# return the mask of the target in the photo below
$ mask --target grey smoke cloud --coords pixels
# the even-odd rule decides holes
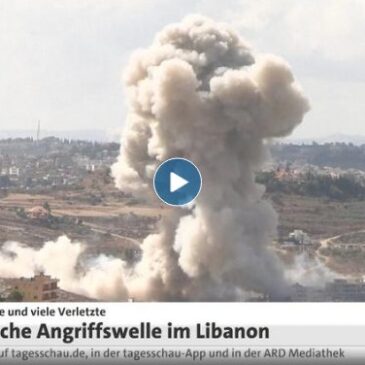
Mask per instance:
[[[171,209],[160,221],[158,233],[150,235],[141,244],[142,258],[133,268],[119,258],[101,256],[86,260],[84,256],[85,246],[80,243],[73,243],[65,236],[54,242],[47,242],[38,250],[15,243],[7,243],[0,251],[0,277],[32,276],[38,269],[58,278],[63,289],[101,299],[110,300],[133,298],[140,300],[242,300],[252,292],[280,295],[286,290],[288,282],[282,264],[269,247],[276,234],[277,216],[270,204],[262,198],[265,189],[255,183],[255,173],[268,156],[265,140],[290,134],[301,121],[309,107],[286,62],[275,56],[254,54],[244,40],[230,27],[201,16],[189,16],[180,23],[168,26],[159,33],[150,48],[135,53],[125,74],[129,111],[120,156],[112,169],[116,184],[120,189],[153,202],[158,200],[153,194],[152,180],[155,169],[165,159],[178,156],[190,159],[199,167],[203,178],[203,189],[193,205],[182,208]]]
[[[161,300],[172,299],[205,300],[238,299],[251,291],[279,294],[286,286],[282,267],[269,246],[276,233],[277,216],[270,204],[262,199],[263,189],[255,183],[255,173],[268,155],[264,140],[289,135],[301,121],[309,106],[285,61],[275,56],[254,54],[244,40],[230,27],[201,16],[189,16],[180,23],[168,26],[160,32],[150,48],[135,53],[125,74],[129,105],[127,125],[123,135],[121,153],[117,163],[113,167],[113,174],[119,189],[153,201],[152,177],[157,166],[166,159],[178,156],[190,159],[200,168],[204,183],[201,193],[193,205],[183,209],[176,209],[161,222],[159,233],[146,238],[142,245],[143,257],[134,269],[133,279],[125,283],[130,295],[143,300]]]

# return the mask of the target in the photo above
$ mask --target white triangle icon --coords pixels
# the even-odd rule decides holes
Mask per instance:
[[[172,172],[170,172],[170,191],[171,193],[176,191],[184,186],[190,182],[180,176]]]

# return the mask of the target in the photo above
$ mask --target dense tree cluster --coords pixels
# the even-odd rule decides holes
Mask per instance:
[[[314,143],[309,145],[279,144],[271,146],[271,152],[274,159],[280,161],[295,162],[301,164],[305,163],[322,167],[325,166],[334,167],[338,167],[342,169],[348,169],[353,168],[365,171],[365,145],[357,146],[350,143],[334,143],[318,144]]]
[[[277,192],[289,194],[296,194],[306,196],[321,197],[325,197],[336,200],[347,200],[356,199],[361,200],[365,199],[365,187],[354,179],[354,177],[350,175],[343,175],[339,177],[333,177],[329,175],[324,175],[309,173],[303,174],[299,177],[293,180],[281,179],[277,176],[276,171],[271,171],[269,172],[261,172],[257,174],[256,181],[264,185],[265,185],[267,193],[273,193]]]

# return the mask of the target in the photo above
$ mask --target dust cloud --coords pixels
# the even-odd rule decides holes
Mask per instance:
[[[169,25],[158,34],[150,47],[134,54],[125,73],[125,82],[128,95],[128,114],[122,138],[120,157],[111,169],[118,188],[150,202],[156,202],[152,186],[153,173],[161,162],[172,157],[182,157],[192,160],[200,169],[204,183],[200,194],[192,205],[172,209],[161,219],[157,234],[150,235],[141,243],[142,257],[131,269],[120,259],[102,256],[86,262],[80,258],[85,247],[62,236],[57,242],[47,242],[40,251],[25,247],[17,243],[7,243],[0,253],[0,276],[30,276],[38,268],[59,279],[61,288],[100,299],[120,299],[134,298],[141,301],[186,300],[245,300],[252,292],[283,296],[288,287],[283,265],[269,247],[277,232],[277,216],[271,205],[262,198],[264,191],[263,187],[255,183],[255,173],[268,157],[267,141],[272,138],[286,136],[301,122],[309,106],[287,63],[279,57],[254,53],[240,35],[228,26],[195,14],[186,18],[181,23]]]

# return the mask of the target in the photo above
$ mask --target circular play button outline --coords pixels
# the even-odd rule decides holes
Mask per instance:
[[[202,187],[202,176],[200,171],[196,165],[189,159],[181,157],[173,157],[162,162],[156,169],[153,178],[153,184],[154,192],[161,201],[170,206],[179,207],[187,205],[195,200],[198,196]],[[171,167],[167,167],[167,165],[171,165],[172,160],[178,163],[184,162],[187,165],[182,164],[181,166],[177,165],[176,166],[179,170],[184,169],[187,167],[193,175],[193,182],[189,181],[186,175],[179,173]],[[166,184],[164,181],[160,181],[161,187],[156,186],[156,181],[158,182],[159,175],[165,175],[163,180],[166,180]],[[195,183],[196,188],[198,183],[199,185],[198,189],[194,188],[192,192],[188,184],[192,184]],[[168,194],[166,194],[166,186],[168,184],[169,188]],[[186,191],[185,187],[191,191]],[[168,178],[166,178],[166,174],[168,174]]]

